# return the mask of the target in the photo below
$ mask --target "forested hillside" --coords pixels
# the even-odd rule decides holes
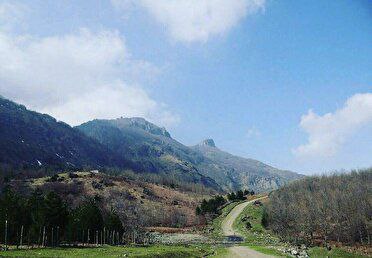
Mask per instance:
[[[315,177],[308,177],[293,183],[273,192],[270,196],[270,201],[266,207],[266,213],[263,220],[265,224],[280,236],[286,240],[297,242],[314,243],[326,243],[330,241],[335,241],[350,244],[357,242],[361,244],[371,243],[372,229],[372,169],[367,169],[346,174]]]

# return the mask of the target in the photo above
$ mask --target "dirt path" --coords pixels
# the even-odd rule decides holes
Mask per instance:
[[[256,200],[262,199],[267,197],[261,197],[263,198],[258,198],[251,201],[248,201],[240,204],[233,208],[233,209],[226,217],[223,221],[221,227],[223,232],[225,236],[230,237],[242,237],[238,232],[233,229],[233,224],[234,222],[242,211],[243,211],[246,206],[250,204]],[[229,248],[228,247],[229,252],[228,257],[239,257],[260,258],[268,258],[273,257],[275,256],[266,255],[244,246],[234,246]]]

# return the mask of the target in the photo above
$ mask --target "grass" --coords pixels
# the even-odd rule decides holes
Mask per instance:
[[[308,252],[311,258],[312,257],[317,257],[321,258],[325,257],[336,258],[359,258],[368,257],[366,256],[348,252],[339,248],[332,248],[331,252],[330,250],[329,252],[326,248],[320,247],[312,247]]]
[[[215,238],[221,238],[223,235],[221,227],[222,222],[227,215],[228,214],[232,211],[231,210],[241,202],[233,202],[224,207],[221,212],[221,215],[220,215],[212,221],[212,227],[211,236]]]
[[[276,249],[263,246],[259,245],[246,245],[250,248],[257,251],[262,253],[265,254],[274,256],[287,257],[292,257],[284,254],[280,251]]]
[[[279,238],[269,231],[264,228],[261,223],[262,216],[263,212],[263,206],[256,206],[252,204],[249,204],[238,217],[234,222],[233,227],[238,230],[244,237],[246,242],[253,246],[268,245],[277,245],[280,243]],[[249,230],[246,226],[248,221],[252,226]],[[245,222],[242,218],[246,218]]]
[[[234,222],[233,227],[244,237],[244,241],[243,245],[260,252],[266,254],[276,256],[287,256],[282,252],[275,248],[276,246],[280,246],[280,242],[278,238],[273,234],[262,226],[261,222],[263,211],[263,206],[257,206],[250,204],[245,207],[243,211]],[[252,227],[249,230],[246,226],[248,221]],[[245,218],[245,220],[242,219]]]
[[[155,245],[157,246],[141,247],[118,247],[108,246],[93,248],[50,248],[38,249],[24,250],[0,251],[0,257],[100,257],[104,258],[109,257],[169,257],[203,257],[207,255],[216,255],[210,257],[219,257],[224,254],[224,250],[221,248],[217,248],[207,245],[192,245],[188,246],[184,245]]]

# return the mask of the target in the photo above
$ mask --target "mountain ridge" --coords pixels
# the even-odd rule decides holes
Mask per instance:
[[[280,170],[256,160],[239,157],[218,149],[213,139],[207,139],[195,146],[188,147],[172,138],[170,133],[163,127],[158,126],[140,117],[109,119],[97,119],[72,127],[48,115],[29,110],[24,106],[0,97],[0,164],[26,168],[40,168],[60,171],[64,169],[97,168],[103,169],[108,168],[129,169],[141,173],[150,173],[177,182],[183,182],[189,184],[200,184],[218,191],[230,191],[248,188],[257,191],[270,191],[302,176],[290,171]]]

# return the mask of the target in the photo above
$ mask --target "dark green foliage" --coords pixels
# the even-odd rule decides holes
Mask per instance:
[[[20,229],[21,225],[28,226],[30,223],[30,219],[29,212],[30,210],[25,199],[24,199],[16,193],[11,190],[10,188],[6,187],[0,197],[0,230],[1,234],[0,237],[0,241],[4,242],[5,221],[8,221],[8,243],[16,240],[17,233]]]
[[[102,230],[104,224],[103,217],[99,208],[94,200],[87,200],[82,204],[78,207],[72,211],[69,217],[68,230],[71,238],[74,234],[78,232],[82,232],[82,230],[87,230],[89,229],[94,231],[98,230]]]
[[[244,200],[245,199],[244,194],[242,190],[239,190],[238,192],[237,190],[236,197],[238,200]]]
[[[116,212],[111,211],[103,217],[102,213],[95,200],[88,200],[84,202],[75,209],[68,210],[66,204],[58,195],[53,192],[44,193],[37,188],[30,197],[24,198],[20,196],[8,188],[6,188],[0,196],[0,243],[4,243],[5,221],[8,221],[7,240],[8,244],[19,244],[21,227],[23,226],[23,243],[30,243],[41,245],[53,246],[63,242],[87,242],[88,229],[90,233],[90,242],[93,243],[95,231],[103,232],[104,228],[112,234],[122,234],[124,231],[122,222]],[[116,239],[115,243],[118,243],[118,236],[115,235]]]
[[[250,222],[248,220],[245,225],[246,226],[246,230],[247,228],[248,230],[252,228],[252,226]]]
[[[107,230],[111,231],[115,231],[120,233],[121,235],[124,231],[122,223],[119,216],[118,215],[114,210],[111,210],[111,211],[107,216],[105,220],[105,226]]]
[[[235,193],[236,192],[232,192],[227,195],[228,200],[231,201],[236,201],[245,200],[247,195],[251,193],[247,190],[241,191],[243,190],[240,190]]]
[[[228,200],[231,201],[235,201],[236,199],[236,195],[233,191],[231,194],[230,192],[227,196]]]
[[[269,216],[265,206],[264,206],[262,215],[261,222],[262,226],[267,229],[269,225],[269,220],[268,222],[269,217],[268,219]]]
[[[198,215],[207,214],[205,213],[213,214],[217,214],[220,207],[226,203],[226,201],[224,197],[219,195],[212,198],[208,200],[203,199],[201,205],[196,208],[196,214]]]
[[[314,177],[309,177],[295,182],[272,193],[271,193],[269,202],[266,206],[262,223],[270,228],[287,240],[297,242],[304,242],[311,243],[316,239],[321,239],[325,242],[330,241],[336,241],[346,243],[353,243],[355,242],[366,243],[370,241],[372,232],[371,222],[372,208],[372,169],[366,169],[361,171],[338,175]]]

